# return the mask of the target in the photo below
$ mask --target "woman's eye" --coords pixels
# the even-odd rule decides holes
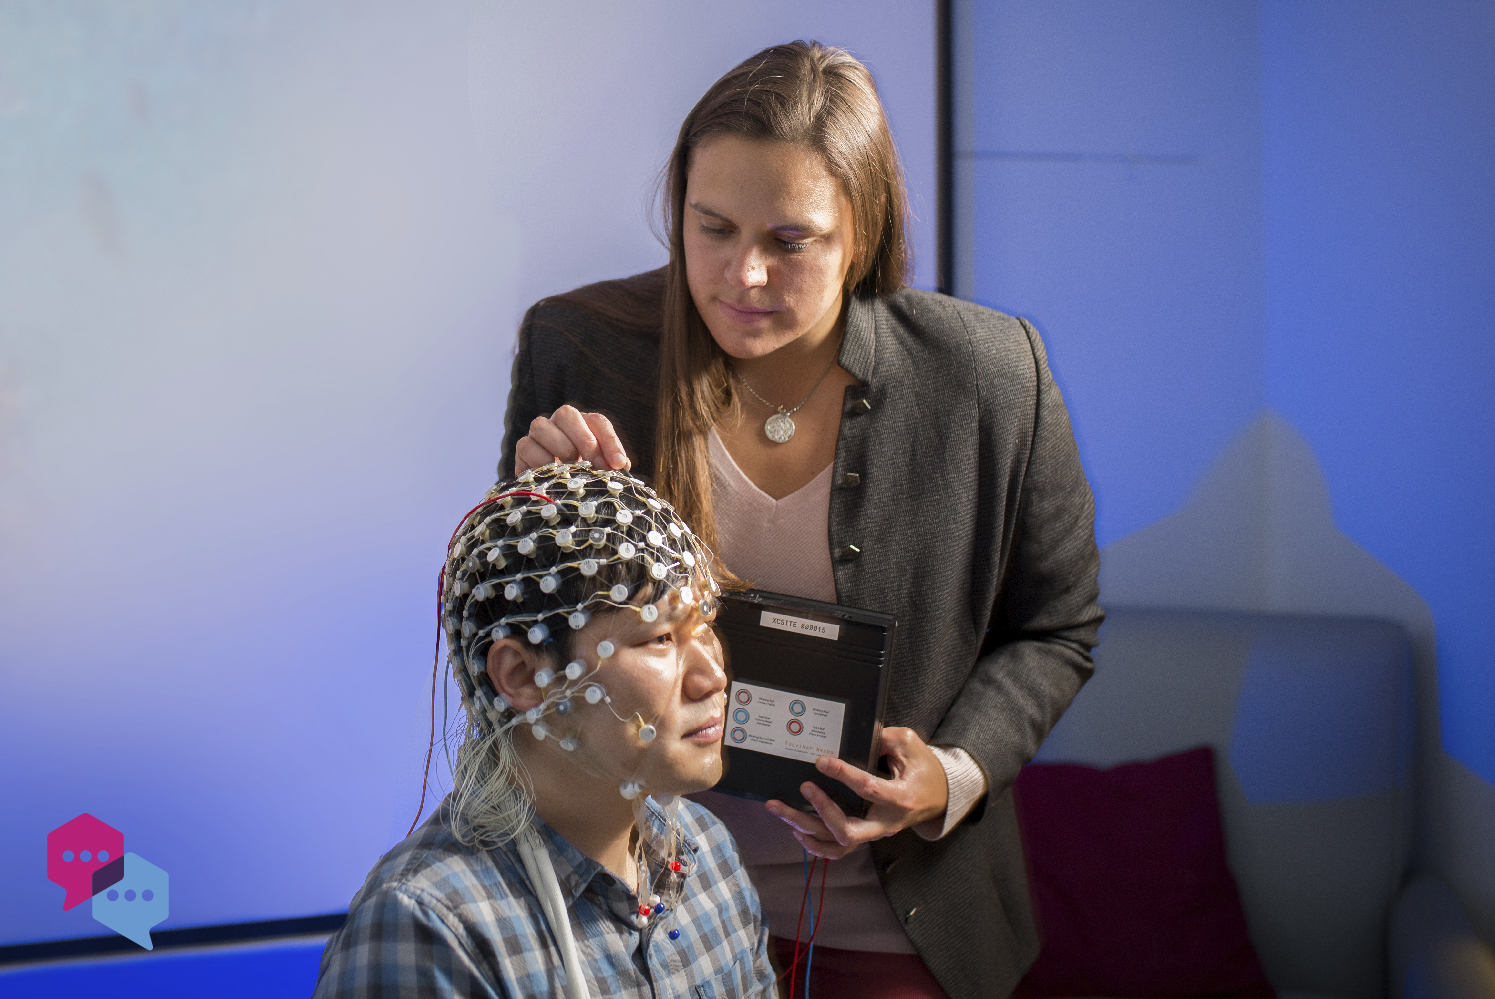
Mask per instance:
[[[701,231],[706,234],[713,237],[722,237],[728,235],[730,230],[723,228],[710,227],[703,224],[701,227]]]
[[[666,646],[673,643],[674,637],[673,632],[665,632],[649,639],[647,644],[659,646]]]
[[[809,246],[809,242],[794,242],[783,240],[779,240],[780,245],[786,250],[792,253],[797,253],[803,251]]]

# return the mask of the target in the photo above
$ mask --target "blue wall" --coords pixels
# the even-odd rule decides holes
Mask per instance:
[[[1211,460],[1262,405],[1264,351],[1260,174],[1260,75],[1254,2],[1064,3],[1027,1],[971,4],[971,108],[960,158],[970,175],[972,230],[970,287],[957,289],[965,297],[1030,317],[1043,332],[1077,429],[1084,461],[1097,491],[1099,540],[1102,546],[1175,510]]]
[[[1365,580],[1304,579],[1292,532],[1304,530],[1300,510],[1269,510],[1255,523],[1215,523],[1216,535],[1251,535],[1256,554],[1231,566],[1209,564],[1209,551],[1147,552],[1144,561],[1189,578],[1167,600],[1292,611],[1388,614],[1409,624],[1422,667],[1421,861],[1449,876],[1491,935],[1495,923],[1495,664],[1483,631],[1495,598],[1495,444],[1495,35],[1495,6],[1483,0],[1211,0],[1071,0],[957,2],[958,164],[958,294],[1033,319],[1045,336],[1097,496],[1104,602],[1156,602],[1170,585],[1137,560],[1142,538],[1184,538],[1184,531],[1146,532],[1188,505],[1212,471],[1252,454],[1262,495],[1303,498],[1326,486],[1333,518],[1317,536],[1334,565],[1360,567]]]
[[[1297,425],[1321,459],[1341,529],[1414,586],[1432,608],[1437,628],[1443,742],[1447,753],[1495,784],[1495,655],[1490,651],[1489,620],[1495,601],[1495,265],[1495,6],[1484,1],[1304,3],[1280,0],[1262,4],[1263,183],[1267,270],[1266,401]]]

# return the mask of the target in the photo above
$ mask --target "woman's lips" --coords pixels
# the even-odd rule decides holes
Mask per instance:
[[[759,322],[774,314],[778,310],[767,308],[762,308],[743,305],[735,305],[722,300],[717,300],[719,304],[729,317],[744,323],[750,323]]]

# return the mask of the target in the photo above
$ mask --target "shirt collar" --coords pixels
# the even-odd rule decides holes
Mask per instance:
[[[869,297],[851,295],[848,302],[845,327],[838,360],[840,366],[864,384],[869,384],[873,375],[876,342],[875,335],[875,301]]]
[[[535,831],[551,853],[556,876],[568,906],[573,905],[592,880],[600,875],[613,876],[602,864],[584,854],[537,815],[533,815],[532,820]],[[654,833],[653,839],[657,842],[668,840],[668,823],[663,809],[651,796],[645,800],[645,817]],[[681,829],[678,858],[684,863],[684,876],[688,879],[696,871],[699,843]],[[657,865],[667,862],[669,858],[651,850],[651,862]]]

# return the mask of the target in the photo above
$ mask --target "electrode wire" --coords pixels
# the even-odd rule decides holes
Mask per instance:
[[[413,833],[423,813],[429,778],[429,770],[434,748],[435,693],[440,667],[440,651],[444,610],[444,581],[446,561],[438,573],[437,598],[437,630],[432,669],[430,702],[430,727],[427,753],[425,759],[420,800],[417,813],[406,835]],[[449,560],[452,546],[463,527],[475,512],[486,506],[514,496],[527,496],[549,501],[551,497],[532,491],[514,490],[486,499],[472,507],[460,520],[450,537],[445,550]],[[445,695],[444,690],[444,745],[446,741],[446,726]],[[450,767],[449,747],[448,762]]]
[[[789,994],[792,999],[797,979],[797,967],[799,962],[800,940],[803,917],[809,894],[810,882],[809,874],[806,874],[799,915],[796,922],[795,948],[790,968],[780,975],[780,981],[787,974],[790,978],[790,985]],[[801,855],[806,855],[803,849]]]

